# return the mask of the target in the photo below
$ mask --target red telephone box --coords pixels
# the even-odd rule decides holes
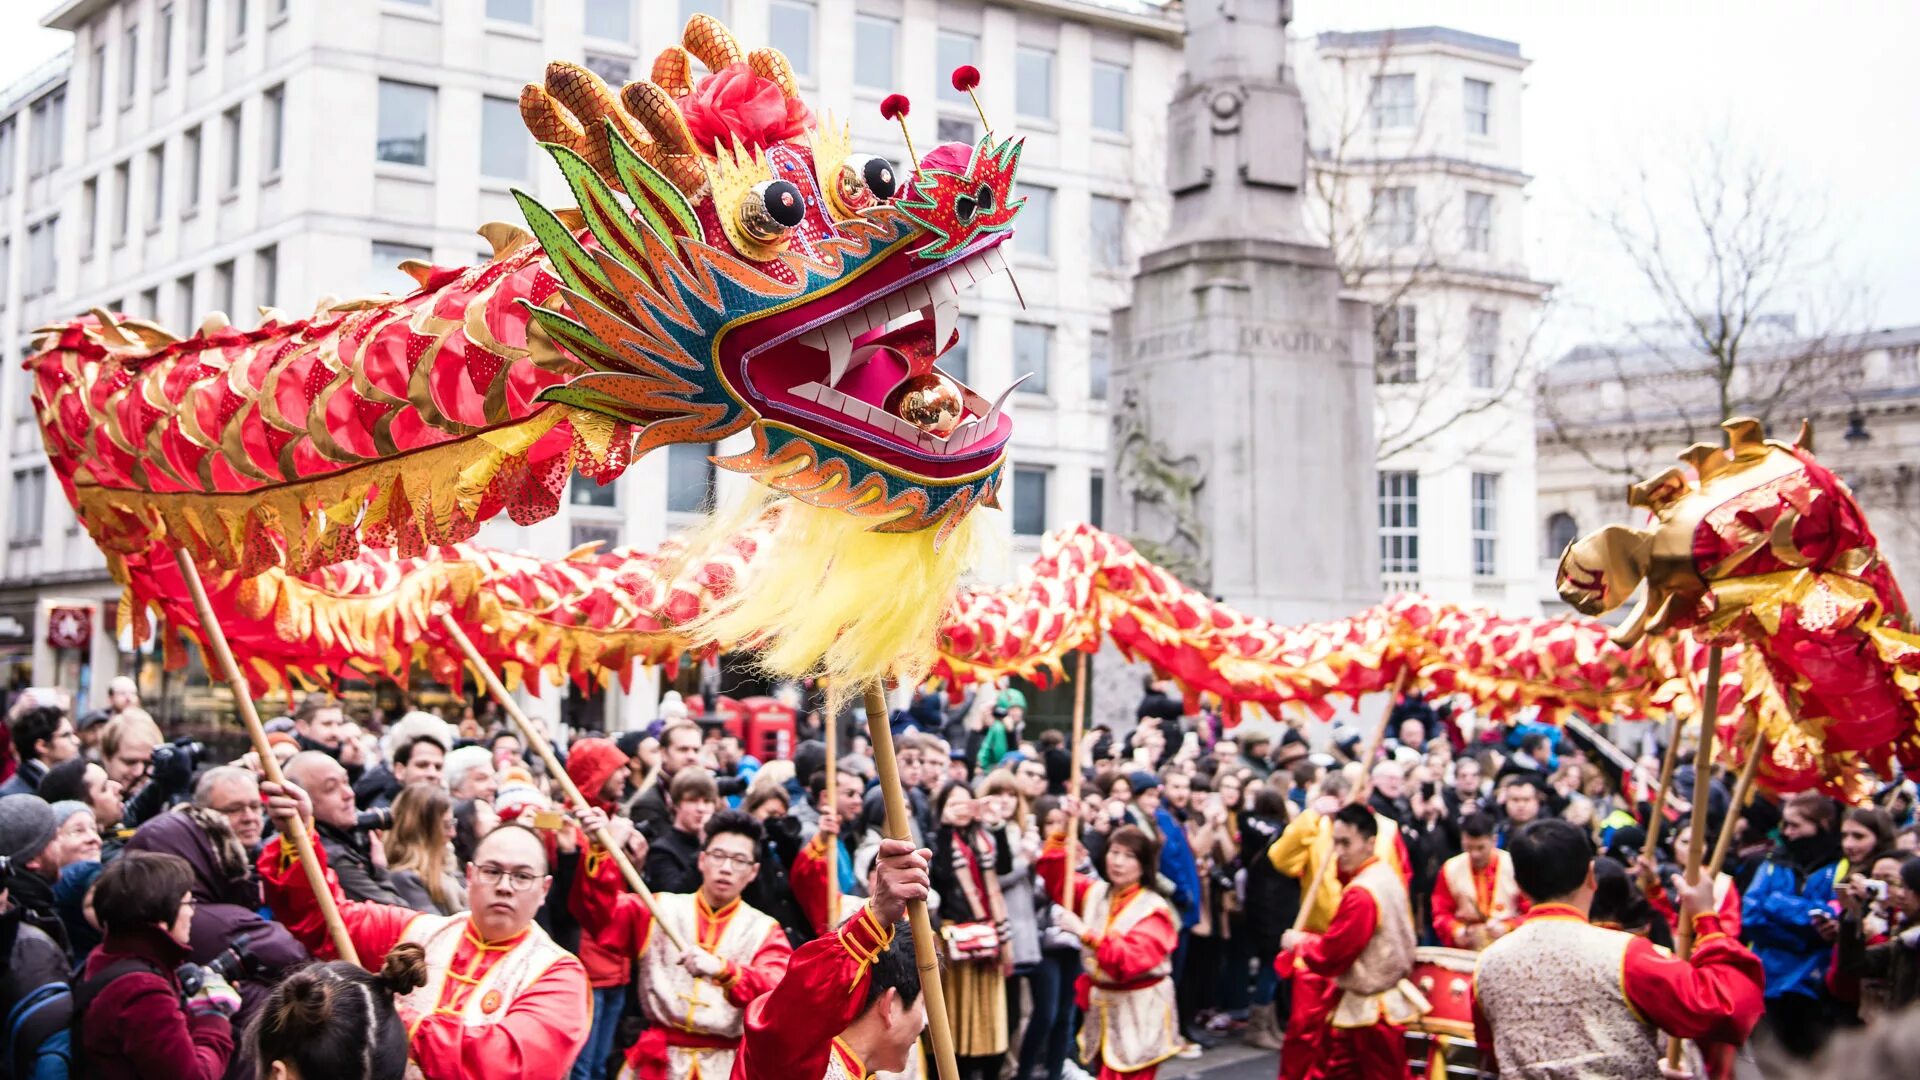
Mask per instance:
[[[743,700],[739,704],[747,711],[746,734],[743,744],[747,752],[764,764],[774,760],[790,759],[794,750],[797,716],[793,709],[768,696],[755,696]]]

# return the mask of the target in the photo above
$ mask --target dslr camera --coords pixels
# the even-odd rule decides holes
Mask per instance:
[[[354,827],[356,831],[383,831],[391,828],[393,821],[393,813],[391,809],[383,807],[366,810],[358,814]]]

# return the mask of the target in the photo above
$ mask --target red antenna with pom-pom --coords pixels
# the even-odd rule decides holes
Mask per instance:
[[[956,90],[967,94],[975,106],[987,133],[991,135],[992,127],[975,92],[981,78],[979,70],[971,65],[962,65],[955,68],[951,74],[951,83]]]
[[[908,153],[917,174],[919,158],[913,146],[906,119],[910,112],[911,102],[905,95],[898,93],[891,93],[884,98],[880,105],[880,112],[883,118],[897,122],[900,126],[906,143]]]

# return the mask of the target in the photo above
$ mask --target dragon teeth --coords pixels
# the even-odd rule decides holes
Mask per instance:
[[[853,346],[852,337],[844,321],[838,321],[828,324],[820,330],[829,356],[829,369],[828,386],[837,385],[850,368]]]

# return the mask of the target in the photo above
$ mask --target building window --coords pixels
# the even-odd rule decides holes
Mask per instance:
[[[1550,515],[1546,524],[1546,554],[1549,559],[1557,560],[1578,537],[1578,526],[1574,517],[1569,513],[1562,511]]]
[[[57,284],[58,264],[57,216],[53,216],[28,229],[28,278],[22,294],[30,297],[54,292]]]
[[[104,42],[95,46],[92,51],[87,106],[87,118],[89,126],[97,125],[101,121],[103,114],[106,73],[106,47]]]
[[[12,524],[8,541],[14,546],[36,546],[41,542],[44,525],[44,514],[46,498],[46,469],[43,465],[14,471],[11,509]]]
[[[284,83],[267,89],[263,95],[262,165],[261,170],[263,181],[278,178],[283,162],[284,135],[285,91]]]
[[[1412,127],[1416,120],[1414,76],[1410,74],[1373,76],[1369,101],[1371,126],[1376,129],[1387,129]]]
[[[1016,183],[1016,194],[1025,200],[1013,241],[1019,252],[1046,259],[1052,259],[1052,213],[1054,189],[1030,184]]]
[[[1414,383],[1418,378],[1417,311],[1413,305],[1403,305],[1375,308],[1375,374],[1377,383],[1394,384]]]
[[[384,79],[379,84],[376,156],[379,161],[406,165],[425,166],[429,164],[429,134],[436,92],[430,87]]]
[[[1022,46],[1017,51],[1015,71],[1016,85],[1016,108],[1019,115],[1032,118],[1051,120],[1054,115],[1053,74],[1055,53],[1049,49]]]
[[[135,99],[135,93],[139,52],[139,27],[137,23],[129,23],[123,31],[123,55],[121,59],[120,104],[122,109],[131,107]]]
[[[534,8],[534,0],[485,0],[485,14],[488,19],[525,25],[533,24]]]
[[[1129,68],[1123,65],[1097,61],[1091,65],[1091,116],[1094,129],[1123,135],[1127,130]]]
[[[723,23],[730,23],[727,0],[680,0],[679,26],[684,27],[694,14],[706,14]]]
[[[954,87],[948,74],[960,66],[976,64],[979,41],[976,36],[949,30],[941,30],[938,35],[937,46],[936,71],[941,74],[938,81],[938,98],[943,101],[970,105],[970,99],[967,93]]]
[[[632,38],[632,0],[584,0],[584,29],[587,36],[610,41],[630,42]]]
[[[228,0],[229,24],[229,46],[238,45],[244,40],[247,28],[248,7],[251,0]]]
[[[65,91],[56,91],[37,100],[29,107],[28,146],[28,174],[30,179],[36,179],[58,168],[62,163]]]
[[[236,105],[222,112],[223,155],[222,194],[229,195],[237,192],[240,184],[242,119],[241,107]]]
[[[200,197],[202,162],[202,128],[197,125],[186,130],[183,136],[183,148],[181,198],[182,217],[190,215],[197,209]]]
[[[1041,468],[1014,468],[1013,473],[1013,531],[1016,535],[1037,536],[1044,534],[1047,527],[1047,512],[1049,471]]]
[[[481,172],[483,176],[499,179],[525,180],[528,172],[528,134],[520,115],[518,101],[488,96],[483,98],[481,141]]]
[[[898,22],[892,19],[859,13],[855,18],[854,35],[854,82],[856,86],[880,90],[892,90],[895,85],[895,63]]]
[[[970,345],[977,332],[977,318],[971,315],[961,315],[956,322],[957,338],[954,346],[939,358],[935,365],[960,383],[965,384],[970,383]]]
[[[618,524],[594,521],[596,522],[574,522],[570,524],[570,549],[577,549],[589,543],[597,543],[602,551],[612,550],[620,545],[621,529]]]
[[[235,309],[235,264],[231,259],[216,265],[214,269],[214,301],[215,309],[231,316]]]
[[[147,224],[149,232],[159,229],[164,213],[165,181],[165,149],[163,144],[151,148],[147,155],[146,165],[150,189],[150,212]]]
[[[278,292],[278,270],[277,245],[268,245],[257,250],[255,254],[254,273],[254,301],[256,306],[269,307],[275,306]]]
[[[151,321],[156,321],[160,318],[159,303],[159,289],[156,285],[141,292],[141,312],[143,317]]]
[[[1475,389],[1490,390],[1495,387],[1498,373],[1500,326],[1500,317],[1497,311],[1479,308],[1469,310],[1468,341],[1470,385]]]
[[[1471,479],[1471,521],[1473,548],[1474,576],[1483,578],[1498,576],[1498,557],[1497,536],[1498,520],[1499,474],[1473,473]]]
[[[1089,505],[1087,520],[1094,528],[1104,529],[1104,499],[1105,493],[1104,472],[1094,469],[1090,474],[1089,483]]]
[[[1417,236],[1417,196],[1415,187],[1398,187],[1374,188],[1369,223],[1373,245],[1383,248],[1396,248],[1413,244]]]
[[[716,470],[711,458],[716,449],[714,444],[675,443],[668,447],[668,474],[667,511],[683,513],[702,513],[711,508],[715,494]]]
[[[1463,246],[1468,252],[1490,252],[1493,212],[1493,197],[1489,192],[1465,192],[1463,207]]]
[[[1486,135],[1490,133],[1490,122],[1492,85],[1489,81],[1465,78],[1463,95],[1465,112],[1464,117],[1466,130],[1469,134]]]
[[[419,289],[419,282],[398,267],[402,263],[410,260],[431,261],[432,250],[424,246],[376,240],[371,243],[371,261],[368,293],[391,293],[397,295],[408,295]]]
[[[128,235],[130,216],[131,183],[130,176],[130,161],[123,161],[114,167],[114,206],[111,237],[112,244],[117,247],[125,243]]]
[[[1091,198],[1091,254],[1096,269],[1115,271],[1125,270],[1127,256],[1125,238],[1125,227],[1128,203],[1124,200],[1096,195]]]
[[[569,503],[573,506],[579,506],[611,509],[617,507],[617,486],[615,482],[602,483],[575,473],[569,483]]]
[[[1418,523],[1418,473],[1411,471],[1382,470],[1378,475],[1378,512],[1381,571],[1386,576],[1416,579],[1420,571]]]
[[[1051,326],[1036,323],[1016,322],[1014,326],[1014,378],[1031,373],[1032,377],[1020,386],[1023,393],[1045,394],[1049,392],[1049,373],[1054,332]]]
[[[10,194],[14,186],[13,174],[18,152],[17,123],[11,116],[0,121],[0,196]]]
[[[97,242],[97,218],[99,207],[99,177],[91,177],[83,182],[81,197],[81,259],[92,258]]]
[[[166,3],[159,8],[156,23],[156,31],[153,42],[154,49],[153,64],[153,85],[157,89],[166,85],[169,79],[171,70],[171,43],[174,27],[174,6]]]
[[[1107,400],[1111,365],[1111,342],[1109,332],[1101,330],[1090,331],[1089,364],[1089,398],[1100,402]]]
[[[207,53],[209,33],[209,0],[190,0],[188,26],[190,61],[192,67],[197,68],[204,63]]]
[[[195,291],[195,280],[193,274],[187,274],[176,279],[176,301],[179,324],[183,334],[191,334],[198,324]]]
[[[616,90],[631,80],[632,59],[588,52],[585,56],[583,65]]]
[[[768,23],[769,43],[787,57],[797,77],[812,78],[814,74],[812,62],[815,19],[815,5],[791,0],[771,0],[768,9]]]
[[[958,143],[970,146],[975,144],[974,124],[972,120],[961,117],[943,117],[938,118],[936,124],[936,138],[939,143]]]

